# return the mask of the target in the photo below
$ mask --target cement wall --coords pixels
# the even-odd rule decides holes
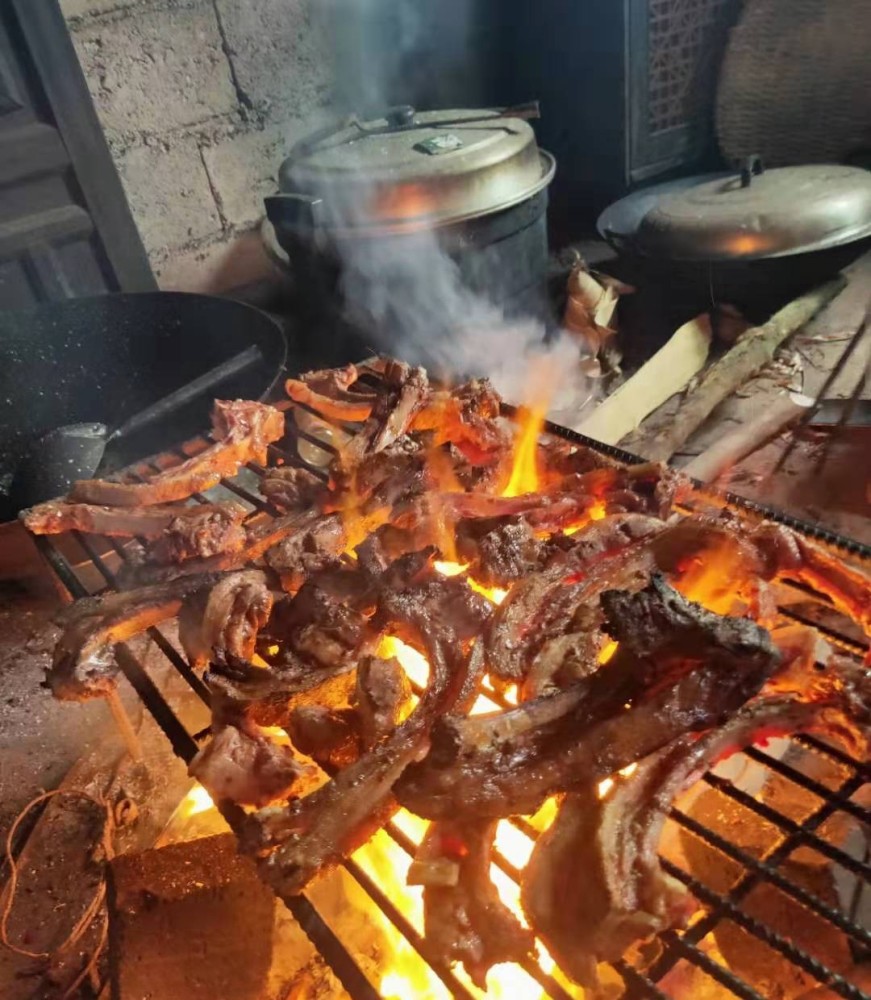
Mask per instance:
[[[312,14],[318,0],[61,0],[61,5],[144,244],[161,288],[218,292],[259,280],[271,271],[255,228],[262,214],[262,197],[275,189],[277,169],[292,143],[327,119],[332,87],[331,63],[321,28]]]

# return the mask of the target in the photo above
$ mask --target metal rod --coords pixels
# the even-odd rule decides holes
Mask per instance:
[[[227,380],[240,374],[264,359],[260,346],[253,345],[173,391],[132,416],[109,435],[107,443],[122,437],[128,436],[165,417],[214,389]]]
[[[831,450],[832,443],[836,437],[850,421],[854,412],[859,399],[863,393],[867,384],[871,370],[871,359],[868,360],[862,376],[857,382],[846,403],[842,408],[837,422],[829,433],[827,441],[816,462],[814,471],[818,474],[822,472],[824,468]]]
[[[290,911],[303,931],[334,973],[353,1000],[381,1000],[378,990],[373,987],[345,947],[307,897],[301,895],[283,898],[284,903]]]
[[[349,859],[344,862],[345,869],[373,900],[384,915],[390,920],[421,958],[436,974],[458,1000],[475,1000],[474,996],[453,973],[448,963],[440,960],[429,951],[426,940],[421,936],[387,896],[363,870],[355,861]]]
[[[805,775],[791,765],[751,745],[744,750],[744,754],[751,759],[803,788],[820,799],[837,803],[839,810],[855,818],[860,822],[866,822],[868,818],[868,811],[852,800],[838,795],[824,785]]]
[[[169,740],[176,755],[187,763],[191,761],[199,749],[196,743],[174,713],[154,683],[144,670],[138,660],[124,643],[118,643],[115,648],[115,656],[119,666]]]
[[[716,908],[731,921],[786,958],[792,963],[811,975],[834,992],[848,1000],[865,1000],[861,990],[849,983],[823,963],[755,918],[750,916],[729,899],[714,891],[667,859],[660,859],[664,871],[685,885],[699,901]]]
[[[793,430],[790,442],[781,454],[770,473],[771,476],[781,469],[796,446],[799,432],[806,427],[818,411],[832,386],[843,370],[863,338],[869,323],[869,311],[866,307],[863,319],[854,333],[842,354],[825,380],[815,400],[814,404],[803,413]]]
[[[689,477],[696,493],[703,498],[740,510],[766,520],[771,520],[788,527],[810,538],[823,542],[838,551],[871,562],[871,546],[862,543],[822,527],[727,490],[721,490]],[[587,447],[596,452],[626,464],[640,464],[645,461],[642,457],[615,446],[607,445],[573,430],[546,420],[543,427],[546,431],[562,439]],[[514,416],[517,408],[503,403],[502,414]]]
[[[805,907],[836,926],[856,941],[871,946],[871,932],[857,924],[801,886],[793,882],[769,864],[758,860],[697,820],[676,808],[672,808],[669,814],[674,821],[740,865],[759,874],[761,878],[770,883]],[[862,884],[857,878],[856,885]]]

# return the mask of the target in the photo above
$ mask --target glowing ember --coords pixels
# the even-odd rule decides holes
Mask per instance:
[[[435,560],[433,564],[437,572],[447,577],[453,577],[465,573],[469,566],[458,563],[447,561]]]
[[[518,869],[523,869],[528,862],[534,845],[532,840],[508,820],[503,820],[498,823],[495,840],[496,849],[505,859]]]
[[[434,973],[384,914],[375,910],[370,918],[378,924],[386,953],[383,958],[384,972],[378,984],[379,993],[392,1000],[410,1000],[449,997],[449,993]],[[369,843],[355,852],[354,859],[367,874],[377,881],[399,911],[419,933],[423,930],[423,887],[406,885],[410,856],[383,831],[379,831]],[[547,996],[531,976],[517,965],[500,965],[488,973],[486,994],[471,984],[461,967],[454,971],[472,996],[495,998],[502,1000],[543,1000]],[[505,820],[497,828],[496,846],[506,859],[523,864],[531,851],[532,842]],[[525,923],[519,901],[519,886],[494,864],[490,873],[502,901]],[[422,838],[427,824],[401,809],[394,818],[394,823],[417,845]]]
[[[201,785],[195,784],[190,790],[179,806],[178,812],[179,818],[186,818],[200,814],[210,809],[214,808],[214,803],[206,789]]]
[[[529,818],[529,822],[539,833],[543,833],[548,829],[555,819],[558,807],[559,801],[557,797],[548,798],[535,815]]]
[[[480,594],[493,603],[498,605],[503,602],[508,593],[505,589],[494,587],[487,587],[468,577],[467,582],[472,590]],[[468,565],[451,561],[435,560],[433,564],[436,571],[447,577],[457,576],[466,573]]]
[[[450,994],[438,978],[386,915],[376,908],[366,916],[380,927],[386,952],[383,962],[384,973],[378,986],[380,994],[389,1000],[409,1000],[416,997],[448,998]],[[354,853],[353,858],[367,874],[377,882],[403,916],[420,932],[423,927],[422,887],[406,885],[407,872],[411,857],[382,830],[377,833],[371,841]]]
[[[610,777],[604,779],[598,783],[597,790],[598,797],[601,799],[606,797],[606,796],[614,786],[614,779]]]
[[[611,640],[606,642],[598,653],[597,660],[599,664],[605,664],[612,658],[618,647],[618,642]]]
[[[539,480],[537,464],[538,440],[544,425],[545,413],[543,408],[518,407],[517,416],[519,426],[511,475],[508,483],[503,492],[503,496],[510,497],[537,492]]]
[[[471,716],[477,716],[489,714],[499,710],[499,706],[485,695],[481,694],[476,699],[468,713]]]
[[[508,591],[504,589],[495,587],[489,588],[482,585],[473,579],[469,577],[468,582],[471,589],[485,597],[494,604],[499,605],[507,598]]]
[[[379,656],[385,658],[394,657],[401,665],[412,683],[422,687],[426,686],[429,676],[429,665],[424,655],[394,636],[386,636],[381,639],[377,652]]]
[[[272,726],[268,727],[258,727],[261,734],[269,738],[271,742],[281,744],[290,745],[290,740],[284,728],[277,726]]]
[[[748,577],[745,561],[740,548],[727,538],[715,545],[711,545],[702,555],[679,567],[679,574],[673,585],[687,598],[700,604],[714,613],[726,615],[740,613],[742,609],[735,606],[741,603],[740,586]]]
[[[607,512],[605,504],[601,501],[597,501],[589,510],[587,513],[590,521],[597,521],[603,519],[606,515]]]
[[[615,782],[615,777],[608,777],[599,782],[597,789],[597,794],[600,799],[605,798],[614,786]],[[625,778],[631,776],[637,768],[637,763],[631,763],[617,772],[618,775]]]

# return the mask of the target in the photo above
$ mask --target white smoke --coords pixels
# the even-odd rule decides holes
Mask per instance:
[[[434,230],[424,230],[412,234],[361,241],[347,240],[342,243],[343,270],[342,289],[351,320],[367,332],[374,347],[413,363],[424,364],[433,374],[448,379],[460,376],[488,376],[505,399],[516,402],[525,401],[530,385],[530,365],[547,366],[552,373],[551,408],[558,411],[587,400],[592,390],[579,365],[580,351],[576,339],[559,332],[547,341],[545,324],[538,318],[506,317],[501,307],[464,285],[457,263],[444,251]]]
[[[580,347],[574,338],[558,332],[547,339],[542,319],[506,317],[501,307],[465,285],[458,266],[443,247],[436,229],[425,230],[393,236],[340,239],[336,245],[342,259],[342,291],[351,322],[364,331],[369,344],[378,350],[427,367],[432,374],[443,377],[488,376],[506,400],[527,402],[532,364],[540,371],[546,363],[551,385],[551,412],[573,411],[591,398],[591,382],[580,373]],[[438,5],[426,0],[329,0],[340,94],[357,95],[361,104],[370,108],[413,102],[419,97],[419,55],[422,46],[458,66],[478,58],[470,45],[475,0],[454,0]],[[367,210],[373,193],[362,184],[349,184],[339,205],[332,190],[324,199],[327,226],[361,231],[378,226]],[[403,74],[407,76],[408,91],[402,91]],[[355,151],[353,142],[346,148],[349,156]]]

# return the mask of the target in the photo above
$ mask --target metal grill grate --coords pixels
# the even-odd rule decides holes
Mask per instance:
[[[798,737],[790,742],[790,754],[775,756],[753,747],[734,758],[761,766],[787,792],[804,796],[808,804],[799,817],[779,801],[752,794],[721,774],[708,773],[697,788],[715,791],[742,819],[740,826],[763,824],[769,833],[759,850],[742,842],[738,828],[721,828],[687,808],[670,811],[676,835],[710,852],[733,873],[726,885],[719,885],[670,858],[663,859],[666,872],[689,888],[701,905],[701,912],[686,932],[662,934],[655,946],[615,964],[614,969],[624,981],[627,997],[659,998],[673,996],[675,977],[696,976],[690,996],[701,995],[699,975],[723,995],[760,1000],[773,985],[748,981],[740,967],[723,959],[718,939],[725,926],[746,934],[756,948],[767,947],[774,968],[779,962],[806,974],[810,981],[828,985],[835,995],[853,1000],[867,997],[846,968],[835,968],[800,936],[765,922],[748,903],[760,887],[781,896],[842,941],[857,963],[871,956],[871,934],[860,916],[871,871],[866,851],[849,851],[844,847],[841,827],[847,821],[857,830],[871,818],[856,797],[871,779],[871,767],[816,738]],[[72,533],[59,539],[38,536],[35,542],[72,598],[114,587],[117,571],[130,556],[130,544]],[[377,998],[378,990],[362,971],[358,958],[306,895],[284,899],[295,918],[352,998]],[[441,981],[451,996],[470,999],[481,995],[463,975],[432,956],[418,926],[405,915],[395,895],[390,895],[355,857],[347,861],[344,869]],[[125,646],[118,646],[118,664],[181,758],[189,762],[199,747],[142,663]],[[852,883],[849,905],[823,896],[796,880],[791,864],[799,850],[814,852]],[[256,491],[263,468],[250,466],[206,495],[194,495],[193,503],[226,498],[228,492],[248,505],[252,520],[276,514]],[[317,469],[300,458],[300,442],[308,459],[331,447],[289,421],[289,436],[271,451],[272,460]],[[198,697],[207,702],[208,692],[179,653],[158,629],[149,630],[156,646]],[[555,970],[546,971],[530,960],[523,968],[549,998],[568,1000],[573,994]],[[141,476],[179,462],[208,445],[203,438],[134,468]],[[390,821],[384,834],[409,857],[416,844],[397,821]],[[790,610],[790,601],[823,601],[798,588],[785,587],[780,609],[784,617],[799,620]],[[869,549],[817,530],[828,543],[868,560]],[[862,653],[864,648],[856,639],[830,628],[825,636],[849,652]],[[493,859],[499,871],[516,882],[517,868],[497,852]],[[517,832],[535,839],[536,831],[527,820],[510,820]],[[801,528],[799,523],[745,502],[754,511]],[[576,441],[579,436],[550,424],[548,431]],[[241,815],[231,807],[223,812],[232,828]],[[599,446],[601,450],[629,460],[628,453]],[[495,705],[501,703],[498,694],[486,691]]]
[[[716,57],[721,50],[725,32],[724,15],[732,0],[648,0],[648,128],[651,135],[692,123],[711,106],[717,68]]]

